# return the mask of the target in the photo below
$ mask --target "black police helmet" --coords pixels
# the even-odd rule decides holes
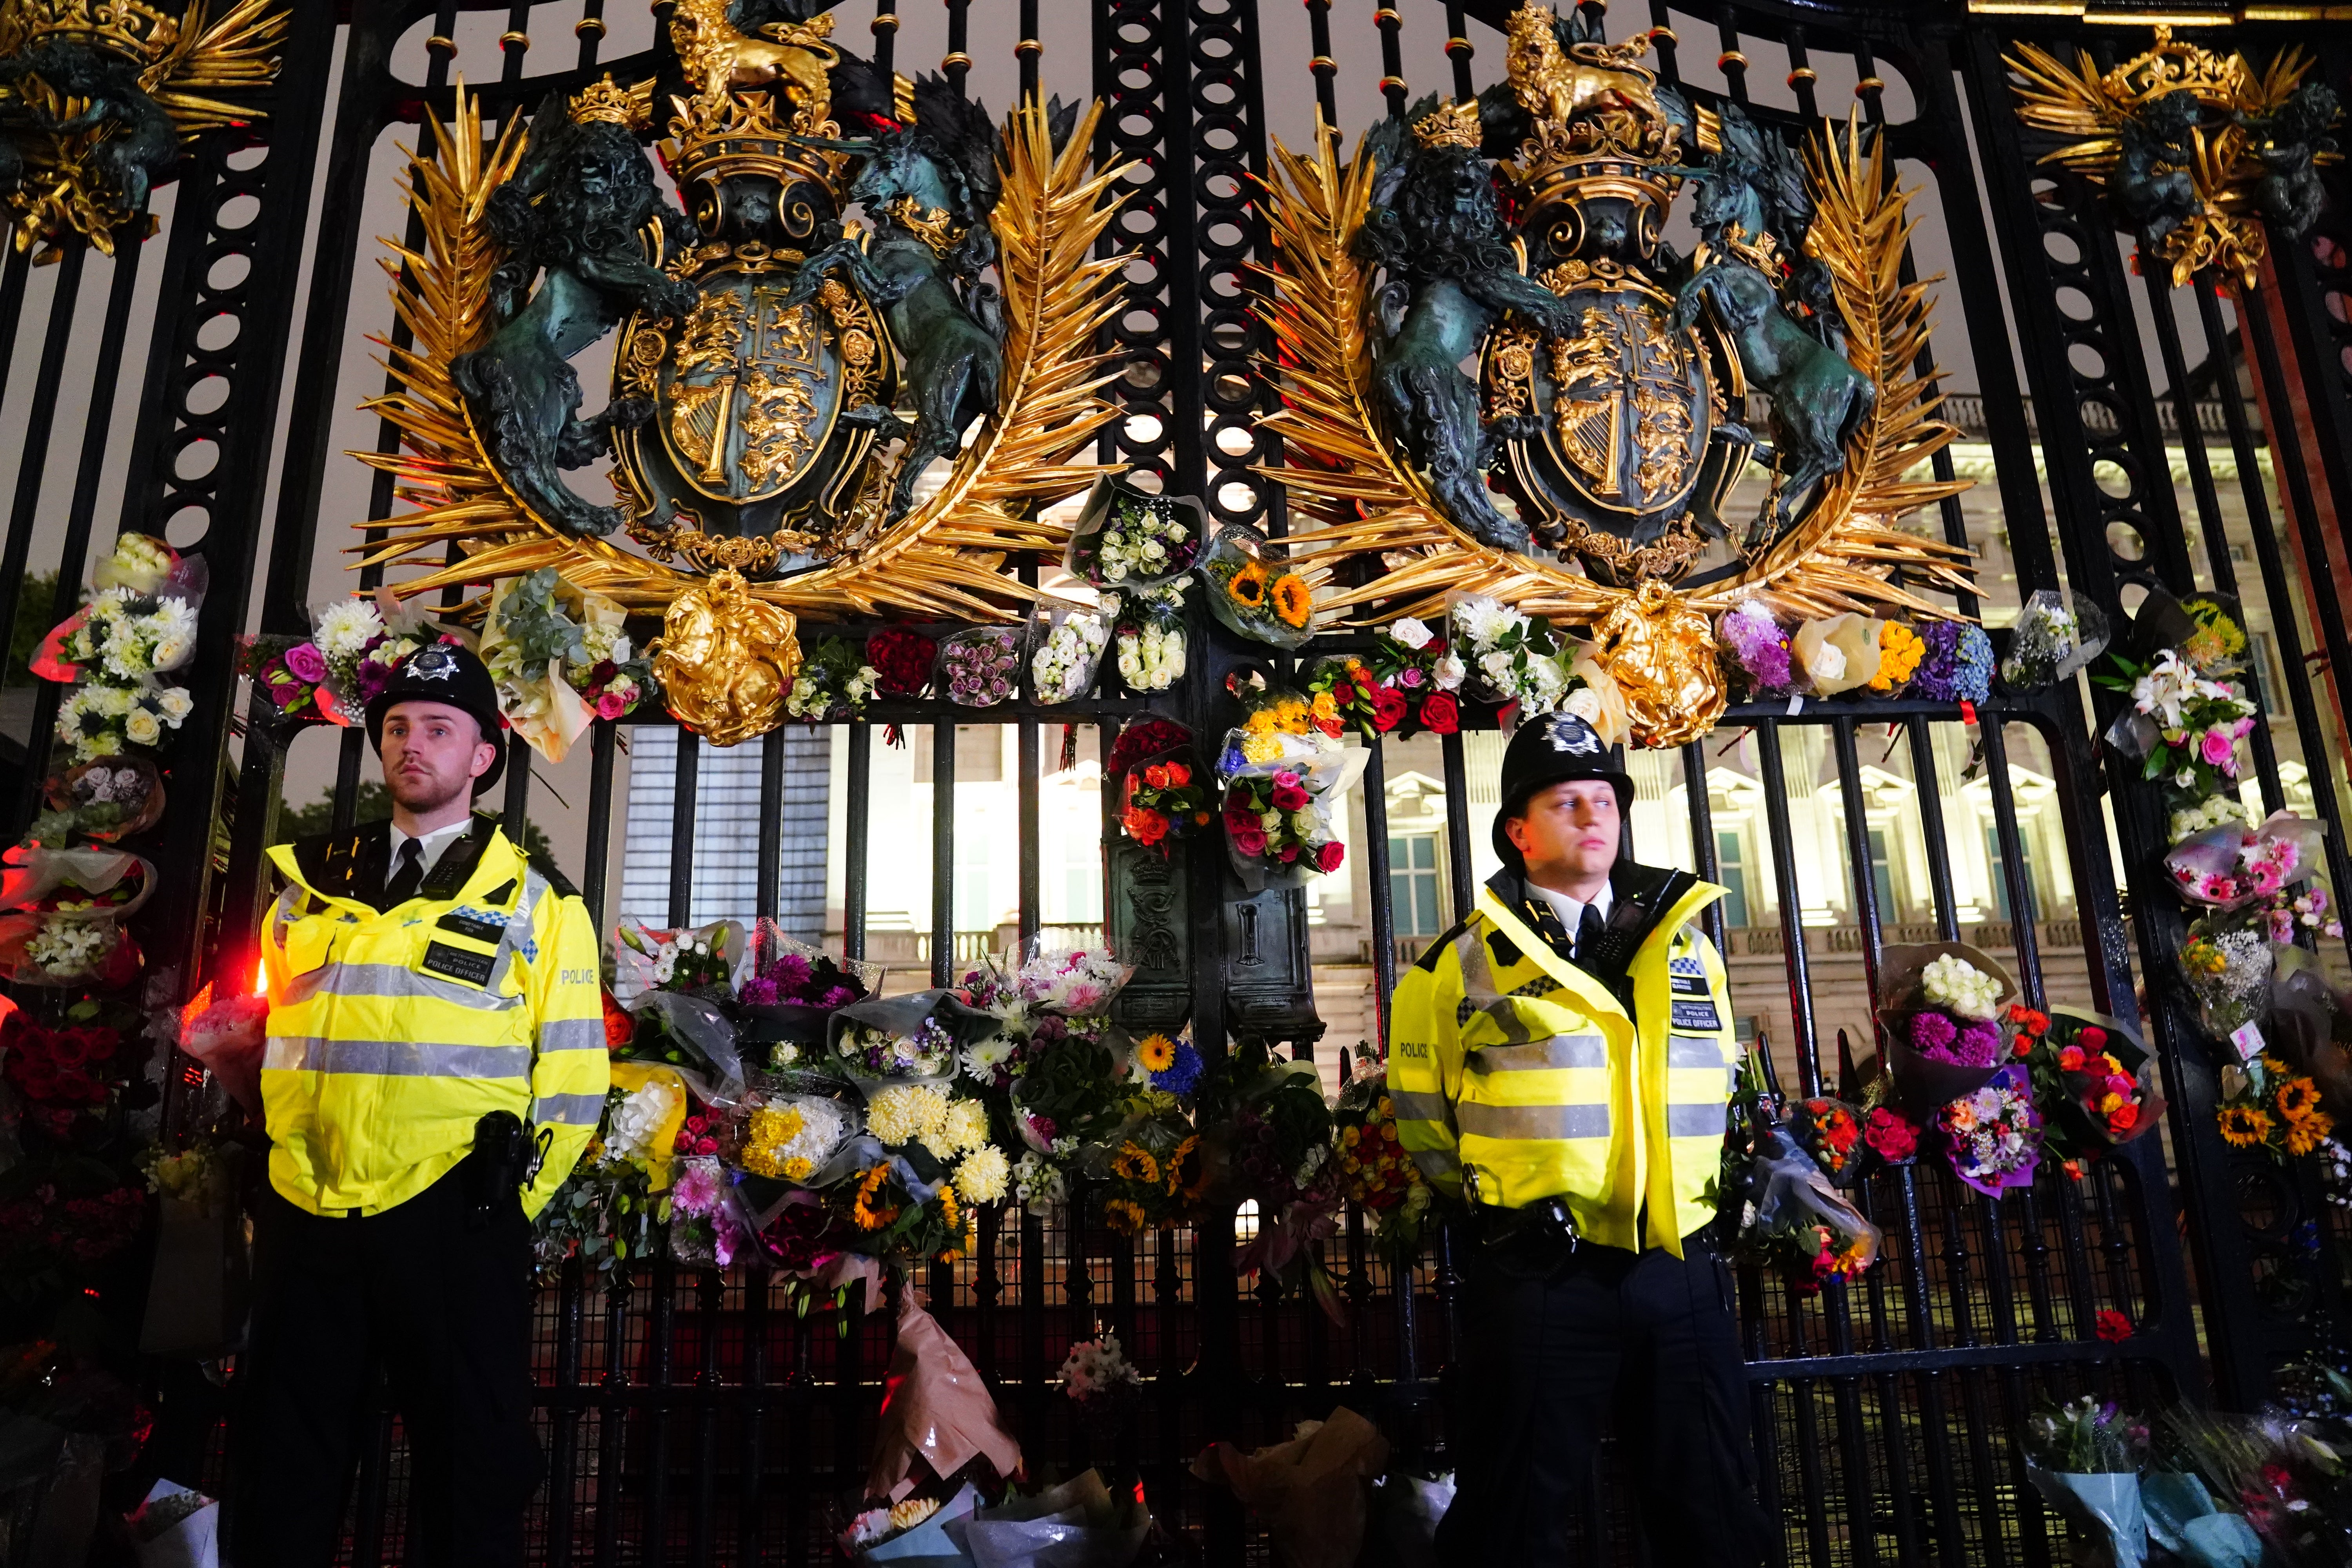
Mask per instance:
[[[1634,792],[1630,775],[1612,769],[1610,750],[1588,722],[1570,713],[1551,713],[1520,725],[1507,747],[1500,773],[1501,805],[1492,823],[1492,844],[1504,864],[1516,871],[1525,871],[1524,859],[1505,831],[1507,821],[1524,816],[1528,802],[1538,791],[1555,784],[1580,780],[1605,780],[1614,786],[1622,816],[1629,814]]]
[[[480,658],[460,645],[437,641],[423,647],[396,667],[385,687],[365,706],[366,728],[370,742],[380,752],[382,730],[386,713],[394,706],[408,701],[431,701],[457,709],[476,718],[483,739],[498,748],[498,759],[472,785],[477,796],[491,788],[500,777],[506,762],[506,733],[497,700],[495,682]]]

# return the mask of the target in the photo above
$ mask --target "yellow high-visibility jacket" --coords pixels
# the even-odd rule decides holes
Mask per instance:
[[[1482,889],[1470,919],[1437,941],[1398,984],[1393,999],[1388,1076],[1401,1141],[1438,1191],[1458,1194],[1465,1164],[1475,1170],[1481,1202],[1511,1209],[1562,1196],[1586,1240],[1631,1250],[1660,1246],[1679,1258],[1682,1239],[1715,1217],[1706,1189],[1717,1173],[1739,1054],[1722,959],[1692,921],[1726,890],[1682,873],[1624,865],[1612,879],[1612,897],[1627,917],[1648,921],[1625,973],[1631,1013],[1608,985],[1555,952],[1521,911],[1528,891],[1508,869]]]
[[[424,1192],[471,1152],[478,1120],[491,1111],[510,1110],[531,1128],[541,1163],[522,1201],[534,1218],[575,1164],[597,1127],[609,1082],[597,935],[583,900],[556,876],[533,865],[488,818],[479,817],[437,859],[415,898],[380,913],[370,900],[385,873],[388,823],[273,847],[268,854],[288,882],[267,918],[262,942],[270,1007],[261,1080],[273,1187],[312,1214],[380,1213]]]

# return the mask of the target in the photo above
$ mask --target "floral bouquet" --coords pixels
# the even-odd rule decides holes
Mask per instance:
[[[1977,948],[1949,942],[1918,945],[1889,945],[1882,958],[1877,1018],[1896,1106],[1916,1115],[1980,1088],[2011,1058],[1998,1020],[2015,984],[1999,963]]]
[[[724,993],[730,997],[751,956],[751,945],[740,921],[724,921],[689,929],[671,930],[649,928],[640,922],[624,921],[615,930],[616,988],[625,998],[651,989],[693,994]]]
[[[2021,1444],[2034,1488],[2079,1540],[2093,1544],[2088,1551],[2078,1550],[2077,1561],[2103,1561],[2120,1568],[2136,1568],[2145,1558],[2147,1531],[2140,1497],[2138,1472],[2146,1460],[2148,1435],[2146,1426],[2088,1395],[2060,1405],[2044,1401],[2026,1423]]]
[[[681,1073],[659,1062],[616,1061],[596,1133],[580,1161],[534,1222],[534,1256],[542,1273],[576,1256],[604,1274],[660,1251],[672,1215],[667,1176],[688,1107],[688,1092]]]
[[[1777,1111],[1774,1096],[1765,1086],[1756,1053],[1743,1059],[1734,1097],[1734,1136],[1727,1141],[1716,1192],[1727,1223],[1733,1203],[1738,1205],[1733,1249],[1740,1256],[1782,1276],[1798,1295],[1816,1295],[1827,1280],[1857,1279],[1876,1258],[1883,1234],[1840,1193],[1814,1157],[1803,1149]]]
[[[1925,648],[1909,684],[1909,695],[1937,702],[1982,702],[1990,697],[1994,661],[1990,637],[1979,626],[1953,620],[1937,620],[1928,623],[1920,636]]]
[[[19,846],[5,852],[10,865],[0,883],[0,973],[19,984],[47,986],[93,984],[115,988],[131,983],[140,967],[139,949],[118,922],[142,908],[154,889],[155,868],[146,858],[121,851],[96,848],[60,850]]]
[[[1237,637],[1286,649],[1297,649],[1311,637],[1314,608],[1311,584],[1276,554],[1261,531],[1244,524],[1227,524],[1219,531],[1202,565],[1213,615]]]
[[[1793,694],[1804,679],[1795,660],[1793,639],[1763,602],[1750,597],[1720,616],[1716,630],[1733,689],[1743,699],[1769,700]]]
[[[43,1026],[17,1009],[0,1024],[0,1042],[6,1049],[0,1073],[22,1100],[25,1120],[59,1142],[71,1142],[75,1122],[85,1113],[103,1118],[134,1066],[117,1030],[99,1025]]]
[[[2142,1492],[2151,1537],[2175,1550],[2182,1562],[2199,1565],[2281,1564],[2285,1568],[2326,1568],[2352,1560],[2352,1504],[2343,1451],[2346,1434],[2340,1423],[2288,1416],[2273,1405],[2252,1416],[2224,1414],[2182,1405],[2165,1413],[2161,1446],[2169,1471],[2145,1476]]]
[[[1411,724],[1422,731],[1443,735],[1455,732],[1459,727],[1457,690],[1467,676],[1467,667],[1454,656],[1443,631],[1411,616],[1395,621],[1377,634],[1370,668],[1382,681],[1403,694],[1412,708]]]
[[[1862,1135],[1864,1142],[1876,1158],[1890,1167],[1910,1163],[1916,1156],[1919,1133],[1918,1125],[1890,1106],[1879,1105],[1871,1108],[1863,1120]]]
[[[998,1506],[982,1509],[950,1529],[950,1536],[961,1539],[977,1568],[1127,1568],[1138,1560],[1154,1526],[1139,1483],[1114,1494],[1096,1469],[1089,1468],[1072,1479],[1028,1496],[1016,1492]],[[1124,1419],[1095,1414],[1104,1402],[1091,1397],[1078,1401],[1088,1424],[1103,1431]],[[1106,1334],[1113,1355],[1117,1340]]]
[[[959,1059],[964,1081],[989,1104],[995,1125],[1009,1130],[1008,1142],[1049,1163],[1061,1179],[1092,1161],[1130,1114],[1129,1103],[1139,1068],[1124,1036],[1110,1023],[1111,1005],[1133,971],[1103,951],[1044,953],[1015,967],[1006,957],[966,974],[963,988],[981,1021]]]
[[[1374,1215],[1377,1241],[1401,1254],[1417,1250],[1432,1203],[1432,1193],[1413,1159],[1399,1142],[1393,1104],[1383,1067],[1370,1059],[1342,1090],[1333,1115],[1334,1157],[1343,1196]]]
[[[1091,612],[1064,608],[1041,613],[1031,621],[1030,675],[1036,700],[1043,705],[1057,705],[1082,699],[1092,688],[1110,633],[1103,616]]]
[[[1927,652],[1927,644],[1912,627],[1897,620],[1878,622],[1878,661],[1876,671],[1866,683],[1866,689],[1875,696],[1893,696],[1904,690],[1914,678]]]
[[[1568,693],[1567,671],[1560,658],[1561,646],[1548,619],[1531,618],[1488,596],[1471,595],[1455,598],[1447,608],[1451,640],[1474,694],[1508,707],[1515,705],[1521,720],[1557,710]],[[1456,655],[1449,652],[1438,664],[1442,671]]]
[[[161,541],[143,534],[122,534],[114,550],[93,569],[94,595],[89,601],[48,634],[32,658],[32,672],[52,681],[69,682],[88,679],[111,686],[137,686],[185,665],[194,655],[197,613],[205,595],[207,571],[202,559],[184,559]]]
[[[950,1079],[956,1074],[959,1051],[968,1037],[985,1023],[953,993],[944,989],[931,989],[904,996],[867,999],[838,1009],[828,1020],[826,1045],[832,1068],[856,1079]]]
[[[1207,1153],[1190,1117],[1173,1094],[1156,1091],[1139,1097],[1134,1113],[1110,1146],[1101,1191],[1104,1219],[1115,1232],[1131,1236],[1193,1222],[1201,1214],[1213,1174]]]
[[[866,664],[876,671],[875,693],[885,698],[908,699],[919,698],[930,684],[939,645],[932,637],[906,626],[887,626],[875,632],[866,640],[864,654]]]
[[[949,1527],[970,1519],[983,1500],[977,1488],[966,1482],[945,1500],[927,1492],[859,1511],[837,1532],[837,1544],[844,1557],[855,1563],[877,1568],[885,1563],[905,1563],[928,1568],[971,1563],[971,1560],[949,1536]]]
[[[1814,693],[1826,699],[1871,684],[1878,676],[1882,657],[1882,622],[1863,616],[1850,613],[1801,622],[1791,642],[1792,661]]]
[[[832,1013],[871,995],[883,976],[880,966],[862,961],[838,959],[784,934],[772,919],[762,917],[751,930],[751,964],[736,987],[733,1012],[745,1058],[776,1071],[793,1070],[812,1058],[822,1058]]]
[[[1171,842],[1205,828],[1215,817],[1201,772],[1191,752],[1192,731],[1183,725],[1156,715],[1147,715],[1128,723],[1119,732],[1105,768],[1105,777],[1119,795],[1121,829],[1129,838],[1167,858]]]
[[[2031,1186],[2038,1163],[2043,1134],[2042,1118],[2033,1103],[2030,1075],[2021,1065],[2000,1068],[1981,1087],[1946,1103],[1936,1111],[1933,1124],[1940,1134],[1953,1172],[1967,1184],[1996,1199],[2011,1186]]]
[[[727,1199],[731,1183],[720,1159],[710,1155],[684,1155],[674,1162],[668,1194],[668,1249],[673,1259],[688,1266],[723,1268],[731,1265],[746,1238]]]
[[[2282,810],[2252,830],[2236,824],[2206,829],[2177,843],[2165,858],[2168,873],[2185,899],[2225,910],[2234,909],[2258,899],[2268,899],[2313,874],[2318,863],[2326,826]]]
[[[1141,1388],[1141,1375],[1125,1355],[1118,1336],[1106,1331],[1095,1339],[1074,1342],[1058,1372],[1058,1382],[1087,1426],[1100,1434],[1114,1430],[1130,1415]]]
[[[1235,1253],[1235,1272],[1244,1279],[1263,1269],[1286,1287],[1304,1281],[1327,1313],[1340,1321],[1339,1302],[1313,1245],[1336,1234],[1343,1184],[1334,1152],[1334,1119],[1312,1063],[1276,1058],[1263,1042],[1248,1037],[1235,1044],[1202,1092],[1203,1123],[1220,1129],[1226,1196],[1257,1205],[1257,1232]]]
[[[1361,659],[1351,655],[1330,657],[1317,660],[1308,672],[1307,685],[1313,729],[1335,739],[1352,728],[1368,742],[1396,729],[1408,719],[1412,708],[1404,693],[1380,677]]]
[[[58,741],[70,746],[77,763],[126,755],[131,748],[161,749],[169,732],[178,730],[194,708],[187,689],[174,686],[129,687],[90,683],[73,688],[59,705],[55,732]]]
[[[48,810],[36,818],[26,842],[52,848],[65,848],[74,837],[106,844],[145,831],[159,820],[165,802],[165,792],[158,768],[147,759],[115,756],[81,763],[50,778],[47,787]]]
[[[2266,916],[2262,911],[2209,915],[2190,923],[2178,961],[2189,989],[2198,1001],[2202,1025],[2216,1037],[2230,1038],[2259,1020],[2268,1008],[2274,961]]]
[[[2134,1031],[2110,1016],[2068,1007],[2056,1007],[2046,1015],[2012,1005],[2006,1016],[2013,1031],[2012,1052],[2028,1068],[2036,1100],[2046,1119],[2045,1140],[2049,1147],[2070,1164],[2147,1133],[2159,1122],[2165,1102],[2156,1089],[2151,1057]]]
[[[2322,1108],[2319,1089],[2311,1076],[2295,1072],[2284,1059],[2268,1052],[2258,1052],[2241,1064],[2224,1064],[2221,1073],[2221,1097],[2217,1109],[2218,1126],[2223,1140],[2234,1148],[2263,1151],[2283,1163],[2317,1152],[2332,1134],[2335,1119]]]
[[[2108,644],[2109,631],[2104,613],[2084,595],[2043,589],[2032,593],[2012,629],[2008,652],[2000,665],[2000,680],[2013,690],[2031,691],[2068,679],[2090,664]]]
[[[496,683],[499,710],[516,732],[551,763],[561,763],[580,734],[596,719],[621,719],[658,689],[648,660],[633,656],[622,605],[602,595],[580,590],[563,580],[552,566],[494,584],[478,649]]]
[[[790,718],[814,725],[855,719],[862,715],[866,702],[874,696],[880,678],[874,667],[865,662],[858,650],[839,636],[827,636],[808,651],[785,698],[784,710]]]
[[[1276,695],[1250,713],[1242,728],[1229,731],[1217,765],[1229,858],[1244,886],[1254,892],[1270,886],[1299,886],[1310,876],[1333,871],[1342,863],[1344,847],[1332,833],[1330,805],[1351,788],[1369,755],[1361,750],[1340,752],[1330,738],[1304,734],[1310,710],[1296,696]]]
[[[387,588],[378,588],[373,597],[353,596],[311,608],[312,638],[286,650],[284,667],[298,679],[313,682],[315,705],[322,717],[345,727],[362,723],[366,704],[383,689],[398,664],[434,640],[457,641],[434,628],[420,607],[402,604]]]
[[[1138,489],[1126,474],[1099,478],[1081,505],[1064,559],[1070,575],[1095,586],[1122,590],[1152,588],[1169,584],[1193,569],[1209,533],[1207,510],[1196,498],[1155,495]]]
[[[1103,593],[1100,602],[1103,616],[1110,622],[1116,667],[1120,681],[1131,691],[1166,690],[1182,677],[1187,667],[1187,631],[1182,610],[1188,583],[1179,582],[1158,587]]]
[[[1788,1115],[1788,1133],[1837,1186],[1847,1187],[1860,1175],[1864,1152],[1862,1112],[1856,1107],[1834,1099],[1816,1098],[1797,1100],[1790,1105]]]
[[[1567,694],[1559,704],[1560,710],[1583,720],[1592,728],[1603,745],[1614,747],[1628,744],[1631,739],[1631,717],[1628,702],[1617,680],[1592,644],[1579,645],[1570,660]]]
[[[1020,629],[1005,626],[983,626],[955,633],[940,639],[933,680],[936,690],[950,701],[961,706],[990,707],[1013,699],[1018,692],[1020,655],[1023,637]]]
[[[2240,797],[2233,793],[2221,793],[2197,803],[2174,808],[2168,813],[2167,843],[2176,845],[2214,828],[2229,826],[2243,829],[2249,826],[2247,814]]]
[[[2120,755],[2142,763],[2142,777],[2160,783],[2179,838],[2232,819],[2222,816],[2201,823],[2181,820],[2184,811],[2214,811],[2213,796],[2234,794],[2239,773],[2235,746],[2254,726],[2256,708],[2229,675],[2242,668],[2248,641],[2231,608],[2210,595],[2179,601],[2160,591],[2151,593],[2132,619],[2127,649],[2110,654],[2110,671],[2094,677],[2095,683],[2127,694],[2131,707],[2110,726],[2104,738]]]

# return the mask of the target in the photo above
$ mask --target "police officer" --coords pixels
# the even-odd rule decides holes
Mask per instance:
[[[1402,980],[1394,995],[1390,1079],[1402,1140],[1437,1190],[1469,1203],[1468,1329],[1453,1430],[1459,1489],[1437,1538],[1447,1568],[1567,1564],[1569,1522],[1587,1503],[1597,1442],[1610,1421],[1636,1489],[1652,1564],[1726,1567],[1759,1562],[1768,1528],[1752,1495],[1754,1462],[1730,1273],[1707,1242],[1737,1050],[1723,962],[1693,922],[1725,890],[1685,873],[1620,861],[1621,833],[1633,789],[1588,723],[1556,714],[1520,727],[1507,751],[1493,842],[1506,868],[1484,887],[1470,918],[1440,939]]]
[[[469,650],[439,641],[407,657],[365,712],[394,805],[393,820],[271,849],[285,884],[262,932],[271,1007],[259,1080],[270,1154],[256,1218],[255,1310],[238,1379],[230,1548],[236,1568],[324,1568],[336,1554],[358,1437],[379,1371],[402,1417],[411,1457],[406,1562],[413,1568],[521,1564],[524,1510],[541,1478],[529,1360],[531,1224],[593,1135],[608,1084],[597,937],[585,905],[551,868],[530,862],[493,820],[470,814],[472,795],[496,781],[503,761],[502,729],[490,673]]]

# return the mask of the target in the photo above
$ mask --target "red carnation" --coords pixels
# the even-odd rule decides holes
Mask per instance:
[[[2130,1317],[2119,1310],[2108,1309],[2097,1311],[2095,1319],[2095,1331],[2099,1339],[2112,1343],[2119,1343],[2130,1338],[2136,1331]]]
[[[1458,728],[1458,705],[1453,693],[1440,690],[1429,693],[1421,702],[1418,718],[1420,724],[1429,731],[1443,735],[1455,732]]]

